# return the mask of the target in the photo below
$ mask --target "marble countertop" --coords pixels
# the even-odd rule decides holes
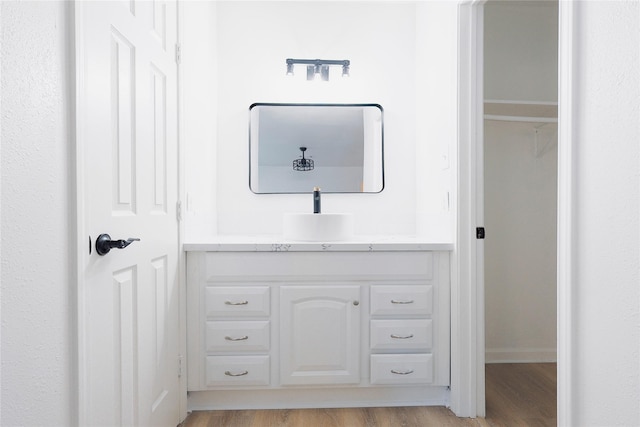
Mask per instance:
[[[452,251],[454,247],[453,243],[447,242],[437,242],[421,238],[397,236],[391,237],[367,236],[356,236],[353,240],[336,242],[315,242],[287,241],[281,236],[217,236],[213,238],[196,241],[187,241],[182,245],[185,251],[248,252],[289,252],[354,251],[360,252],[375,251]]]

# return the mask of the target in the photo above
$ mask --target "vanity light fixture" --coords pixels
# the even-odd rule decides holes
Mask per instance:
[[[314,80],[317,75],[319,75],[324,82],[329,80],[329,68],[333,65],[342,66],[342,77],[348,77],[349,75],[350,60],[333,60],[311,59],[295,59],[289,58],[286,59],[287,69],[287,75],[293,75],[294,64],[302,64],[307,65],[307,80]]]
[[[302,153],[302,158],[296,159],[293,162],[293,170],[300,171],[310,171],[314,169],[314,161],[310,159],[306,159],[304,156],[307,149],[306,147],[298,147]]]

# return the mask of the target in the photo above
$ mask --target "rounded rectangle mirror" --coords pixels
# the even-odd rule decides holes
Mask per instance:
[[[379,104],[301,104],[255,103],[250,106],[250,172],[249,181],[251,190],[258,194],[291,193],[311,193],[314,187],[320,187],[324,193],[378,193],[384,189],[383,110]]]

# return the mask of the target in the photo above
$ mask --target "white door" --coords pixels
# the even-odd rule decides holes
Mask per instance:
[[[355,285],[335,286],[282,286],[280,302],[281,306],[280,329],[280,377],[282,385],[313,384],[356,384],[360,382],[359,362],[360,358],[360,287]]]
[[[177,191],[177,124],[176,1],[80,1],[76,3],[78,159],[78,199],[81,242],[78,300],[79,310],[79,416],[81,425],[177,426],[179,420],[179,375],[178,224],[176,216]],[[102,256],[96,253],[96,238],[106,232],[114,239],[140,238],[123,249],[114,249]]]

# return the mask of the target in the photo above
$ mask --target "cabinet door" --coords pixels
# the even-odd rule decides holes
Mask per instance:
[[[282,286],[280,297],[280,380],[282,385],[351,384],[360,383],[359,355],[360,343],[360,286],[330,286]]]

